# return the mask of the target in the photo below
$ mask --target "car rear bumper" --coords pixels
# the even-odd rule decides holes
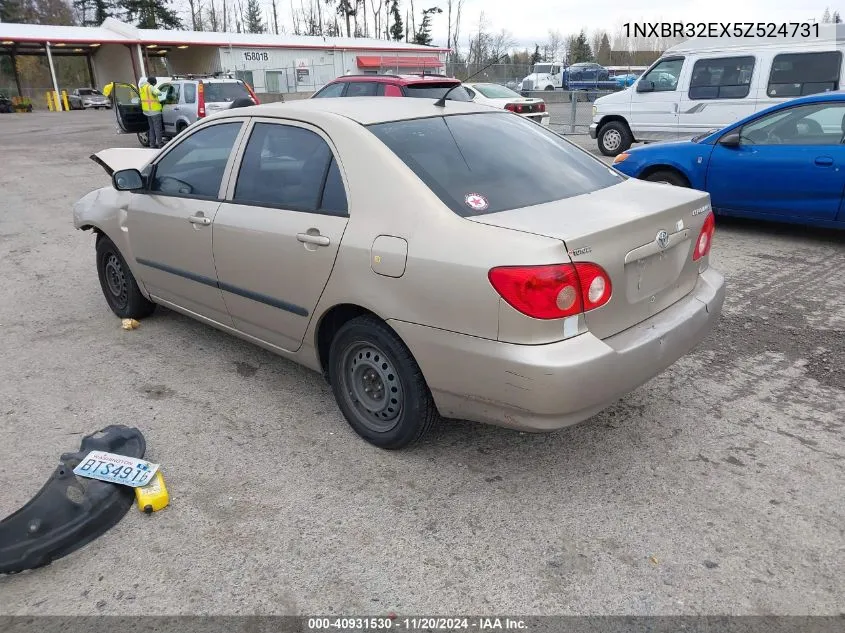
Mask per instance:
[[[538,345],[517,345],[473,337],[401,321],[389,321],[411,350],[425,377],[440,412],[445,417],[488,423],[533,432],[551,431],[585,420],[660,373],[696,346],[711,331],[721,312],[725,294],[723,276],[712,268],[700,275],[694,290],[680,301],[643,322],[604,340],[587,333],[557,343]]]
[[[524,114],[520,116],[536,122],[544,126],[548,127],[550,122],[550,114],[546,112],[542,114]]]
[[[598,124],[596,123],[592,123],[589,127],[589,135],[592,139],[596,139],[597,138],[597,134]]]

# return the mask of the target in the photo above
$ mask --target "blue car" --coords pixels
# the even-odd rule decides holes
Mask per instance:
[[[720,214],[845,229],[845,205],[842,200],[845,189],[845,92],[830,92],[795,99],[766,109],[717,131],[713,131],[686,141],[655,143],[626,151],[615,158],[613,167],[628,176],[706,191],[710,194],[713,211]]]

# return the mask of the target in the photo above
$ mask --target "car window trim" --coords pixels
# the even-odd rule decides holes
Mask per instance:
[[[224,201],[223,195],[226,191],[226,185],[230,178],[230,171],[232,167],[234,158],[243,141],[244,132],[247,127],[248,117],[228,117],[223,119],[200,125],[170,147],[169,147],[150,164],[150,170],[147,184],[143,192],[144,194],[177,198],[220,202]],[[188,194],[178,194],[150,190],[155,177],[158,165],[166,156],[192,136],[202,130],[215,126],[234,122],[241,123],[241,128],[234,142],[222,176],[217,196],[204,196]],[[191,128],[187,128],[182,134],[184,134]]]
[[[241,144],[236,155],[236,160],[230,167],[229,180],[224,197],[221,201],[228,204],[276,209],[280,211],[288,211],[338,217],[349,217],[349,188],[342,162],[338,159],[339,154],[335,145],[325,130],[313,124],[299,120],[273,117],[250,117],[248,124],[245,128],[247,132],[241,140]],[[312,210],[288,206],[244,200],[233,200],[238,176],[248,142],[254,128],[257,123],[266,123],[298,127],[318,134],[329,147],[332,157],[338,165],[347,205],[347,211],[341,214],[337,212],[323,209]],[[324,171],[320,193],[319,205],[322,206],[323,197],[331,163],[331,159]]]

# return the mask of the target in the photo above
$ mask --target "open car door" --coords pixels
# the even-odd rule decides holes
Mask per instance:
[[[121,130],[126,133],[134,133],[147,132],[149,128],[147,119],[142,110],[139,91],[134,85],[126,83],[114,83],[110,94],[117,122]]]

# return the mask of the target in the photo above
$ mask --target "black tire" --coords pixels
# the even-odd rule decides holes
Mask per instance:
[[[553,91],[555,90],[554,86],[546,86],[544,89],[544,91]]]
[[[370,443],[380,448],[391,450],[404,448],[419,440],[432,426],[439,416],[430,392],[419,367],[408,349],[401,340],[386,324],[372,316],[361,316],[348,321],[336,333],[332,341],[329,354],[329,378],[337,403],[347,421],[356,433]]]
[[[128,318],[141,319],[150,315],[156,309],[156,304],[150,301],[143,296],[132,273],[118,249],[109,238],[102,236],[98,241],[96,247],[96,264],[102,291],[111,310],[120,318]]]
[[[618,121],[611,121],[600,127],[598,131],[597,138],[598,146],[602,154],[606,156],[616,156],[630,148],[633,141],[632,135],[628,127],[624,122]]]
[[[183,122],[178,122],[176,128],[176,135],[178,135],[182,133],[188,126]]]
[[[682,187],[689,187],[689,184],[685,177],[677,172],[672,170],[661,170],[651,173],[643,179],[652,182],[662,183]]]
[[[137,133],[138,140],[140,144],[144,147],[150,147],[149,140],[149,132],[145,131],[146,132],[141,132]]]

